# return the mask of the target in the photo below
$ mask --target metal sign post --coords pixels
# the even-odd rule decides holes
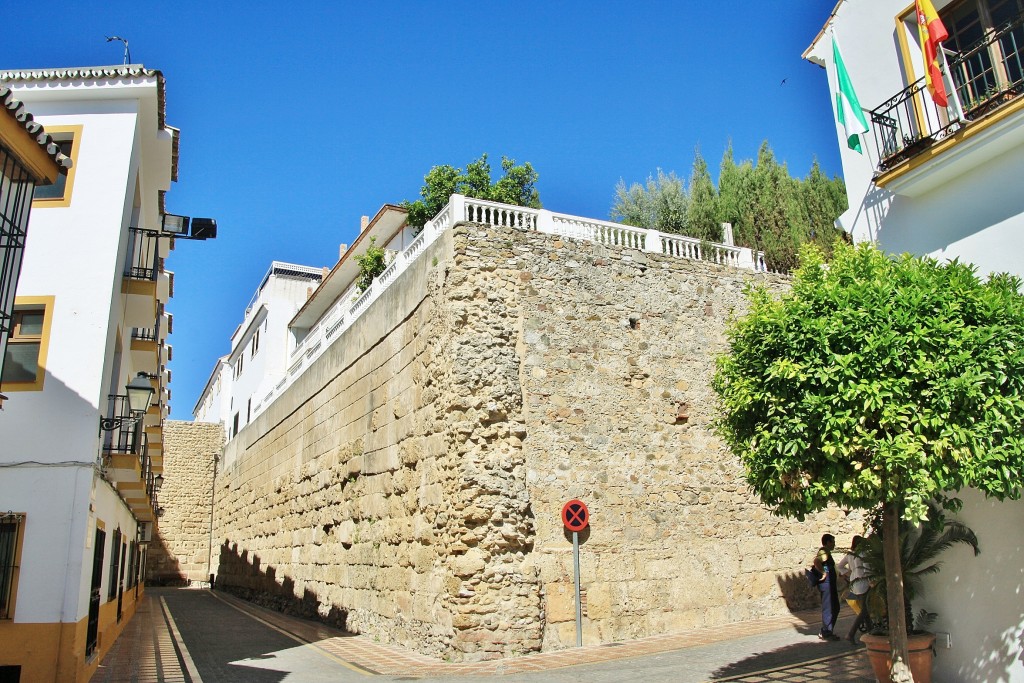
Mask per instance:
[[[579,543],[579,531],[589,526],[589,512],[585,504],[577,499],[572,499],[564,505],[562,511],[562,520],[565,528],[572,532],[573,546],[574,574],[576,618],[576,640],[577,647],[582,647],[582,614],[580,576]]]
[[[577,647],[582,647],[582,616],[581,601],[580,578],[579,543],[577,530],[572,532],[573,540],[574,577],[575,593],[575,606],[576,610],[575,614],[576,622],[576,643]]]

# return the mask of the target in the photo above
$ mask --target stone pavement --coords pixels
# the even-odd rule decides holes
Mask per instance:
[[[318,623],[259,608],[224,593],[201,590],[150,588],[132,621],[93,677],[92,683],[184,682],[188,683],[362,681],[372,677],[385,681],[449,681],[469,676],[473,682],[499,680],[505,683],[609,683],[634,678],[647,682],[700,683],[707,681],[798,683],[820,681],[868,683],[873,680],[862,652],[845,642],[827,643],[816,640],[816,611],[636,640],[535,654],[508,660],[458,664],[442,662],[401,648],[375,643],[370,637],[347,634]],[[842,634],[851,616],[847,615],[836,630]]]

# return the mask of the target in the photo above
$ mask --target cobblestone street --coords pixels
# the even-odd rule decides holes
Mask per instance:
[[[829,681],[840,683],[867,683],[873,680],[862,653],[845,643],[822,643],[815,638],[814,612],[618,643],[548,652],[507,660],[461,664],[447,663],[308,621],[265,610],[224,594],[204,590],[150,589],[127,628],[92,679],[92,683],[256,683],[384,680],[449,681],[469,677],[474,681],[502,681],[506,683],[609,683],[633,678],[647,682],[698,683],[715,680],[742,683]]]

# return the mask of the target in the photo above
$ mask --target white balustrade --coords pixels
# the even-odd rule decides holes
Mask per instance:
[[[339,338],[386,288],[398,280],[401,275],[438,237],[455,224],[464,221],[482,223],[496,227],[513,228],[650,252],[683,259],[700,260],[707,258],[719,264],[762,272],[767,272],[763,253],[730,244],[702,243],[699,239],[605,221],[469,198],[456,194],[434,218],[428,222],[405,250],[395,254],[385,270],[352,302],[349,292],[342,296],[289,355],[293,361],[286,374],[266,396],[257,408],[268,408],[275,395],[280,396],[293,381],[325,350]],[[731,236],[730,230],[725,233],[727,242]]]

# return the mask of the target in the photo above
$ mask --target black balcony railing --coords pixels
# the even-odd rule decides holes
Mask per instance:
[[[870,112],[870,119],[879,158],[879,170],[884,172],[925,150],[937,141],[947,137],[972,121],[976,120],[1024,94],[1024,59],[1021,52],[1024,47],[1024,14],[989,34],[979,43],[962,53],[949,53],[943,67],[945,83],[953,85],[948,95],[948,106],[938,106],[926,91],[925,78],[918,80]]]
[[[132,332],[131,336],[132,340],[136,340],[150,342],[154,342],[158,341],[158,328],[144,329],[146,328],[132,328]]]
[[[137,454],[141,456],[146,446],[146,437],[142,424],[142,417],[137,413],[132,413],[129,409],[129,403],[126,395],[109,395],[107,415],[100,419],[100,433],[103,437],[103,448],[105,454]]]
[[[125,272],[125,277],[138,280],[155,281],[160,265],[158,249],[158,238],[157,233],[136,228],[129,228],[129,237],[127,258]]]

